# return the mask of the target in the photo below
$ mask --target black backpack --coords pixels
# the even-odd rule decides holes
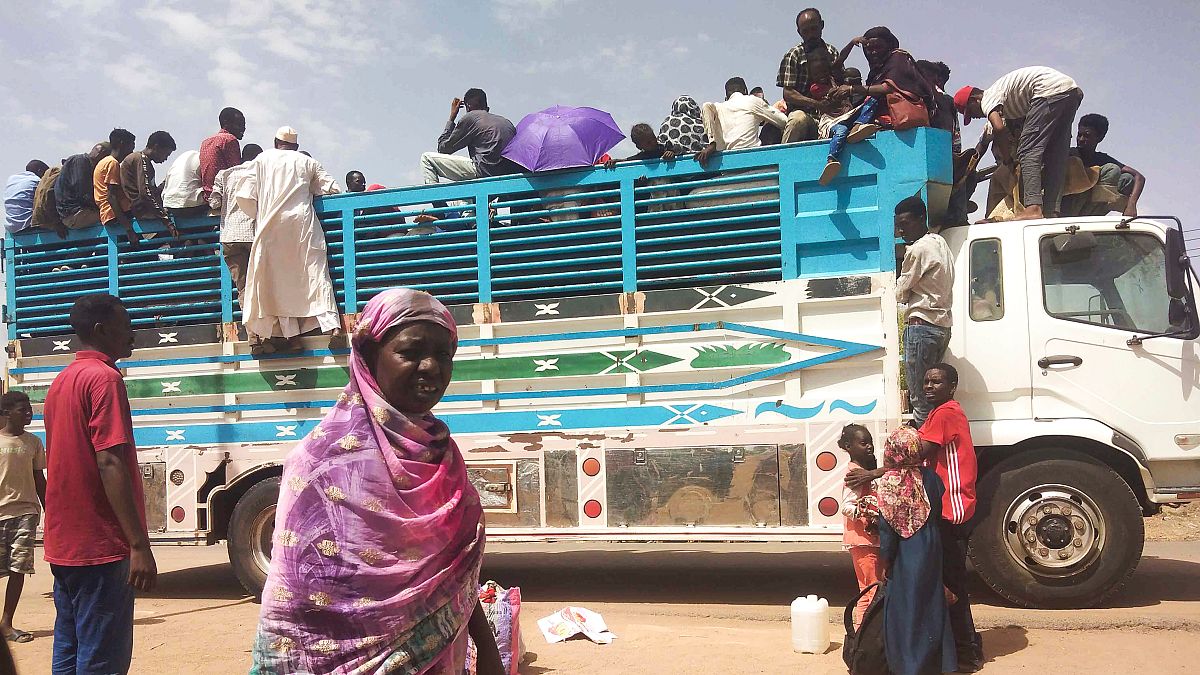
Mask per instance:
[[[880,582],[871,585],[862,590],[847,605],[844,615],[844,621],[846,636],[843,648],[843,659],[851,675],[889,675],[884,640],[885,631],[884,618],[884,597],[886,593],[886,582]],[[877,591],[865,612],[859,628],[856,632],[853,625],[853,613],[859,599],[876,587]]]

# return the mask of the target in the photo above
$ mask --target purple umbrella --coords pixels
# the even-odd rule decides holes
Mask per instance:
[[[606,152],[614,147],[625,137],[609,113],[589,107],[554,106],[525,116],[516,127],[516,134],[503,151],[503,156],[533,172],[594,165]]]

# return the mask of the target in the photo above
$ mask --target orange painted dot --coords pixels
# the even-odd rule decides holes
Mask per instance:
[[[595,458],[588,458],[583,462],[582,467],[583,472],[588,476],[593,477],[597,475],[600,471],[600,462]]]
[[[584,514],[589,518],[598,518],[602,512],[602,505],[596,500],[589,500],[584,505]]]
[[[822,498],[818,503],[818,509],[821,514],[827,517],[831,517],[837,514],[839,510],[839,505],[837,500],[831,497]]]
[[[817,468],[823,471],[832,471],[837,466],[837,458],[832,452],[822,452],[816,457],[815,461]]]

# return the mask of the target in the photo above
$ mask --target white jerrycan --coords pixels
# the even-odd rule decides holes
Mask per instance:
[[[828,650],[830,642],[829,606],[827,600],[813,594],[806,597],[798,597],[791,603],[791,638],[793,650],[797,652],[821,654]]]

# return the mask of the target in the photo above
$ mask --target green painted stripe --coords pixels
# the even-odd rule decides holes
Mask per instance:
[[[682,362],[686,359],[650,350],[614,350],[601,352],[554,354],[514,357],[464,359],[455,362],[453,381],[464,382],[643,372],[651,371]],[[330,367],[146,378],[126,379],[130,399],[341,388],[348,383],[348,368],[344,366]],[[692,347],[697,353],[689,365],[698,369],[763,365],[787,362],[791,355],[778,343],[735,345],[711,345]],[[34,403],[44,402],[48,385],[13,387],[26,392]]]

